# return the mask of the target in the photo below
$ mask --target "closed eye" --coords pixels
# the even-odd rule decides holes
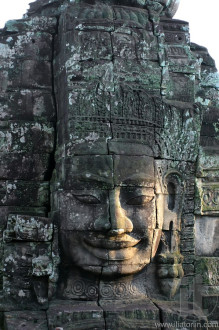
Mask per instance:
[[[89,195],[74,195],[75,198],[82,203],[87,204],[99,204],[101,203],[99,199],[98,200],[95,196]]]
[[[151,201],[153,201],[151,200],[155,197],[151,196],[148,196],[143,195],[135,197],[134,197],[130,199],[125,203],[128,205],[134,205],[139,206],[144,205]]]

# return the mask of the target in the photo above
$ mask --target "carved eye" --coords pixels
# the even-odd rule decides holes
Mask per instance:
[[[91,195],[74,195],[75,198],[82,203],[87,204],[100,204],[101,202],[95,197]]]
[[[154,196],[150,196],[140,195],[142,196],[138,196],[130,199],[125,203],[128,205],[134,205],[139,206],[144,205],[151,201],[152,201],[153,197]]]

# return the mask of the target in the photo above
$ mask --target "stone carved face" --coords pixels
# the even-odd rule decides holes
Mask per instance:
[[[129,1],[129,5],[142,7],[145,6],[151,7],[159,12],[159,8],[161,12],[161,10],[158,4],[163,7],[163,14],[169,17],[173,17],[176,12],[179,6],[179,4],[180,0],[148,0],[131,0],[133,1]],[[127,1],[126,0],[124,1],[119,1],[119,4],[127,5]]]
[[[85,270],[106,275],[131,274],[140,271],[145,265],[149,264],[156,251],[160,237],[161,219],[156,218],[156,210],[161,196],[156,196],[155,191],[154,158],[146,156],[126,156],[77,156],[66,167],[65,175],[66,181],[66,190],[60,193],[58,198],[61,205],[60,224],[60,238],[65,257],[70,266],[76,265]]]
[[[120,15],[120,7],[116,5],[113,11],[119,11],[114,15],[111,8],[107,6],[109,21],[104,19],[103,31],[96,30],[80,31],[76,27],[81,13],[76,14],[72,8],[63,15],[63,24],[59,25],[60,33],[56,65],[58,73],[56,83],[58,98],[58,137],[57,164],[56,171],[63,190],[56,191],[57,204],[54,209],[59,210],[59,233],[63,256],[69,267],[76,265],[84,270],[105,275],[132,274],[142,270],[151,260],[155,254],[160,240],[162,224],[162,195],[155,192],[155,176],[153,152],[147,149],[154,148],[155,136],[163,125],[163,105],[160,96],[160,87],[161,69],[157,61],[157,40],[150,29],[147,32],[149,39],[145,38],[144,29],[139,29],[140,37],[136,34],[137,30],[133,27],[133,36],[116,29],[109,33]],[[166,11],[168,5],[177,2],[164,0],[159,5],[157,1],[145,1],[142,5],[150,6],[144,10],[146,20],[149,24],[149,13],[158,7],[158,11]],[[153,50],[148,54],[142,55],[143,49],[139,48],[140,40]],[[102,20],[103,14],[101,7],[97,6],[93,8]],[[122,141],[129,146],[128,152],[123,149]],[[65,65],[59,67],[60,61],[65,61]],[[133,9],[128,9],[130,17]],[[147,151],[138,152],[146,147]]]

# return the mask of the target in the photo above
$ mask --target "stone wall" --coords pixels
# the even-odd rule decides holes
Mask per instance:
[[[215,65],[206,48],[190,43],[189,23],[172,18],[179,1],[145,1],[144,5],[137,1],[105,3],[81,1],[77,3],[62,0],[32,2],[25,18],[8,22],[0,32],[0,181],[1,188],[0,209],[0,310],[3,329],[18,329],[24,325],[28,329],[161,329],[159,322],[172,322],[177,330],[177,322],[185,322],[211,330],[218,321],[219,181],[218,113],[219,105],[219,78]],[[78,249],[75,243],[82,232],[87,237],[97,230],[88,220],[95,212],[86,205],[94,203],[91,198],[84,201],[87,191],[100,189],[99,202],[105,193],[118,187],[130,190],[130,183],[123,184],[125,176],[132,169],[138,174],[146,169],[155,182],[142,181],[131,185],[132,189],[151,189],[155,192],[154,217],[150,217],[149,208],[139,216],[143,223],[146,215],[151,222],[147,239],[152,246],[144,262],[138,259],[120,269],[118,265],[111,278],[107,277],[114,266],[99,264],[77,251],[79,261],[68,259],[64,241],[73,233],[72,246],[67,244],[67,249]],[[104,187],[87,182],[85,195],[79,176],[84,173],[88,179],[93,173],[93,168],[97,171],[95,175],[105,179]],[[104,205],[97,209],[101,216],[97,227],[103,226]],[[74,198],[75,190],[82,192]],[[139,272],[132,270],[139,265]],[[128,268],[128,275],[122,273]]]

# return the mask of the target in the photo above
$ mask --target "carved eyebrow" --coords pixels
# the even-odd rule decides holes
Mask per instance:
[[[138,173],[140,174],[135,174],[127,178],[120,183],[125,184],[139,185],[139,182],[141,182],[145,184],[151,186],[149,187],[153,187],[155,182],[154,177],[147,176],[143,173]]]
[[[101,183],[109,184],[113,185],[113,179],[112,177],[108,177],[102,176],[92,173],[82,173],[78,175],[75,175],[74,177],[75,179],[81,182],[92,182],[100,184]]]
[[[81,173],[76,175],[74,175],[74,179],[82,183],[84,182],[91,183],[98,185],[102,184],[106,184],[111,187],[124,185],[139,186],[154,187],[154,177],[150,177],[145,175],[145,173],[143,173],[135,174],[125,179],[120,181],[119,179],[113,180],[113,176],[105,177],[107,176],[101,176],[97,174],[84,172]]]
[[[128,196],[132,197],[145,196],[155,196],[154,187],[150,187],[138,186],[139,187],[134,186],[132,187],[127,187],[129,189],[125,189],[127,188],[125,187],[121,187],[121,192],[125,193]]]

